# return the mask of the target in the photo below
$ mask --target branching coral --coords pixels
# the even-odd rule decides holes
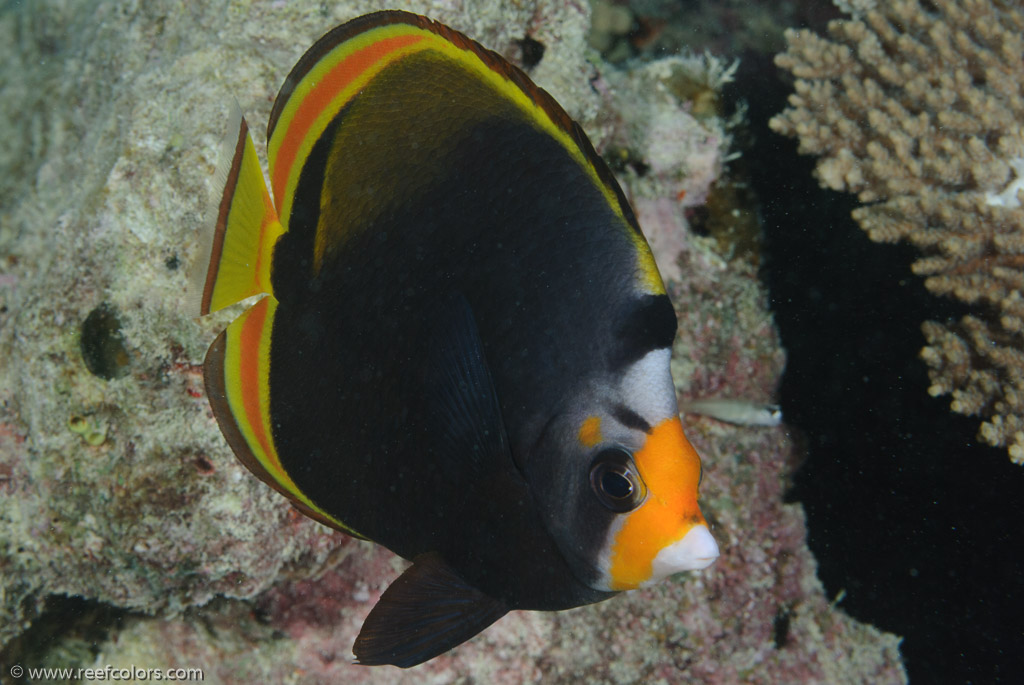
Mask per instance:
[[[986,417],[979,435],[991,445],[1007,447],[1012,461],[1024,465],[1024,210],[1019,193],[1024,187],[1024,15],[1017,3],[999,0],[891,0],[855,19],[833,21],[827,39],[806,30],[787,32],[788,50],[776,57],[776,63],[797,77],[789,108],[771,120],[773,130],[799,139],[801,153],[820,155],[816,173],[824,187],[856,193],[864,204],[852,214],[873,241],[908,242],[922,251],[913,268],[933,293],[958,299],[970,305],[973,312],[956,323],[924,322],[923,330],[928,344],[920,354],[930,368],[931,395],[951,394],[953,411]]]

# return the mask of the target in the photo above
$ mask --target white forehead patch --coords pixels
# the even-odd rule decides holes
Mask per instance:
[[[653,426],[665,419],[675,417],[678,413],[675,390],[670,370],[671,349],[667,348],[660,348],[651,351],[628,367],[621,383],[620,389],[625,405],[638,414]]]

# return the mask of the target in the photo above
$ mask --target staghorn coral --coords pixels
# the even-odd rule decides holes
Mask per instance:
[[[816,174],[825,187],[855,193],[864,204],[852,214],[873,241],[912,243],[923,255],[912,266],[931,292],[969,303],[972,312],[957,323],[926,322],[922,327],[928,344],[920,354],[930,368],[932,396],[951,394],[953,411],[986,417],[979,434],[989,444],[1007,447],[1012,461],[1024,465],[1024,213],[1017,192],[1024,187],[1024,63],[1024,13],[1016,3],[993,0],[893,0],[854,19],[833,21],[829,26],[830,40],[805,30],[787,32],[788,50],[776,57],[776,63],[797,77],[789,108],[769,122],[774,131],[799,138],[801,153],[820,155]]]

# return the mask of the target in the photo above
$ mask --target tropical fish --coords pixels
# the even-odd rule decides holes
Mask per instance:
[[[686,414],[695,414],[705,416],[736,425],[749,426],[775,427],[782,423],[782,410],[777,404],[758,403],[740,399],[720,398],[696,400],[684,403],[681,408],[682,412]]]
[[[447,26],[416,15],[391,11],[364,16],[334,29],[313,45],[288,75],[272,109],[267,131],[271,200],[245,120],[236,112],[221,178],[224,188],[201,289],[202,315],[265,293],[218,336],[205,357],[205,382],[212,409],[230,446],[247,467],[306,514],[329,526],[379,543],[412,562],[369,613],[353,648],[359,663],[411,666],[439,655],[477,634],[511,609],[560,610],[603,600],[678,572],[708,566],[719,553],[696,501],[702,464],[683,434],[668,364],[677,320],[647,244],[619,186],[578,125],[518,68]]]

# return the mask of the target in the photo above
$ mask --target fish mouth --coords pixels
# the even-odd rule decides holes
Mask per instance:
[[[679,572],[701,570],[711,565],[719,556],[720,552],[717,544],[706,525],[702,523],[694,526],[679,540],[659,551],[652,563],[652,570],[651,581],[654,582]]]

